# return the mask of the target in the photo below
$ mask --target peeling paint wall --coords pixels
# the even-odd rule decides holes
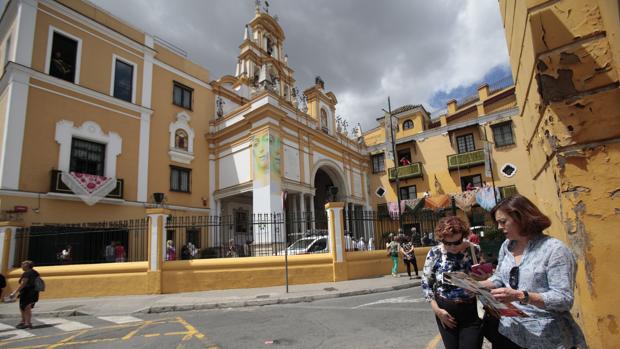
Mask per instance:
[[[527,1],[501,0],[500,4],[511,61],[518,104],[521,109],[534,192],[534,200],[553,221],[549,233],[566,242],[578,259],[578,268],[574,314],[584,331],[591,348],[609,348],[617,346],[620,341],[617,316],[620,312],[620,278],[616,277],[616,257],[620,251],[620,244],[615,233],[620,225],[620,94],[618,69],[620,65],[620,19],[618,2],[598,0]]]

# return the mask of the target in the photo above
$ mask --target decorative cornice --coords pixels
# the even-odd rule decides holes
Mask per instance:
[[[112,105],[141,114],[154,114],[153,110],[142,106],[131,103],[85,87],[54,77],[16,63],[14,62],[9,62],[6,67],[4,76],[0,82],[0,91],[3,91],[7,86],[9,82],[14,80],[14,76],[19,73],[26,74],[27,77],[36,79],[57,87],[59,87]],[[123,113],[122,111],[118,111],[119,113]]]

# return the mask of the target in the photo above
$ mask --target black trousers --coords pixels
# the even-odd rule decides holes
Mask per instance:
[[[439,307],[447,311],[455,318],[457,325],[454,329],[444,327],[439,318],[436,317],[437,324],[444,344],[445,349],[477,349],[481,348],[483,339],[481,325],[481,321],[478,316],[476,302],[468,303],[452,303],[437,297],[436,300]]]
[[[411,277],[411,265],[413,265],[416,277],[417,275],[418,277],[418,271],[417,262],[414,256],[413,258],[409,260],[407,259],[403,259],[403,263],[406,265],[407,271],[408,276]]]
[[[483,319],[483,334],[492,344],[492,349],[526,349],[519,346],[498,332],[499,321],[500,320],[486,313]]]

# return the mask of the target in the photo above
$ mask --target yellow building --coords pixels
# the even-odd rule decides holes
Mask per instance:
[[[479,86],[477,95],[464,98],[460,101],[452,100],[447,104],[447,108],[431,116],[422,105],[405,105],[392,111],[392,126],[388,115],[378,119],[379,126],[365,133],[364,137],[371,159],[371,173],[370,177],[372,205],[377,211],[383,212],[387,211],[387,203],[422,198],[428,198],[464,192],[468,188],[480,188],[486,184],[497,188],[497,200],[517,192],[527,195],[532,194],[527,182],[529,175],[529,165],[523,145],[520,141],[524,132],[521,120],[515,117],[519,112],[516,102],[512,81],[509,77],[492,84]],[[485,225],[483,211],[474,209],[478,214],[469,214],[472,225]],[[393,156],[390,127],[394,129],[394,148],[397,156]]]
[[[620,93],[619,85],[620,51],[620,14],[618,2],[601,0],[526,1],[500,0],[500,5],[516,88],[516,96],[520,111],[518,118],[524,122],[522,140],[531,172],[528,178],[535,202],[552,218],[551,234],[565,241],[577,258],[578,269],[574,312],[584,331],[590,348],[616,348],[620,342],[619,320],[620,308],[620,296],[615,257],[620,249],[620,244],[614,233],[620,224],[618,197],[620,185],[619,167],[620,159]]]

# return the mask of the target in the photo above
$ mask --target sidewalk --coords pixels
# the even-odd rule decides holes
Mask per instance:
[[[171,294],[101,297],[40,300],[33,310],[33,316],[64,317],[82,315],[100,316],[137,314],[222,308],[227,308],[308,302],[323,299],[352,296],[390,291],[409,288],[420,285],[420,279],[410,280],[405,273],[398,278],[387,276],[338,282],[298,285],[289,285],[289,293],[286,294],[285,285],[280,286],[261,288],[220,290]],[[14,318],[19,317],[18,302],[11,303],[0,303],[0,318]]]

